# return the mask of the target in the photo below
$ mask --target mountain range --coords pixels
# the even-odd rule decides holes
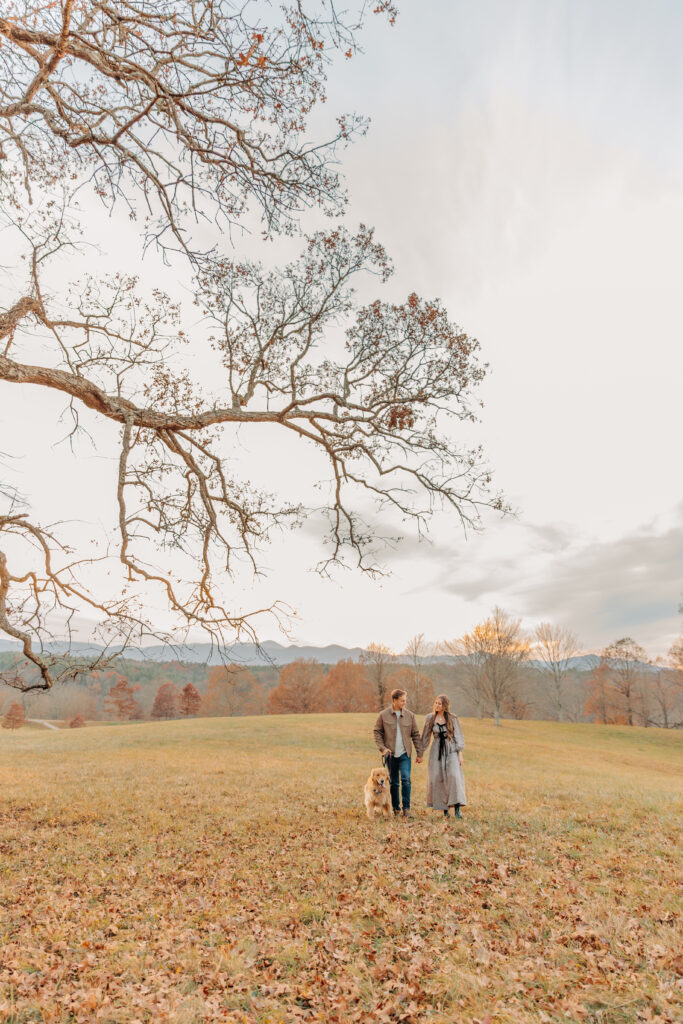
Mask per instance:
[[[323,646],[303,645],[283,645],[274,641],[265,641],[259,645],[251,643],[239,643],[223,649],[221,654],[215,646],[205,644],[153,645],[141,648],[128,648],[125,653],[126,659],[140,661],[200,663],[211,666],[233,662],[247,666],[270,665],[279,667],[301,659],[314,659],[322,664],[331,665],[347,659],[358,661],[364,650],[360,647],[349,648],[335,644]],[[90,658],[102,652],[104,647],[96,644],[77,642],[70,644],[56,642],[45,646],[49,652],[56,655],[68,653],[75,658]],[[582,671],[592,670],[600,660],[595,654],[576,656],[570,660],[570,668]],[[18,653],[22,646],[18,642],[0,640],[0,653]],[[434,655],[421,659],[424,664],[454,663],[451,655]],[[408,656],[398,654],[394,659],[395,663],[408,663]],[[532,660],[529,664],[541,668],[543,663]]]

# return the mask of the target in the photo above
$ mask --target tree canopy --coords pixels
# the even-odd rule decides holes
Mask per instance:
[[[0,380],[4,389],[22,384],[65,396],[75,437],[93,417],[116,428],[103,442],[116,460],[111,476],[111,545],[96,556],[117,564],[109,582],[91,586],[93,555],[66,547],[58,526],[37,520],[18,492],[5,483],[0,521],[0,630],[21,644],[26,664],[2,678],[19,689],[49,688],[56,679],[104,664],[129,644],[160,633],[153,608],[163,601],[177,630],[202,631],[220,646],[255,630],[252,615],[231,604],[229,581],[237,562],[262,571],[262,548],[274,529],[301,522],[314,507],[328,518],[327,546],[320,571],[349,562],[365,571],[375,571],[370,506],[423,526],[436,508],[449,508],[464,524],[476,524],[481,504],[502,508],[479,450],[459,443],[455,424],[475,417],[477,387],[485,374],[477,343],[452,321],[440,301],[409,294],[405,301],[358,301],[356,280],[388,281],[392,261],[369,227],[338,224],[302,237],[300,255],[277,269],[237,257],[230,234],[259,216],[265,237],[298,230],[300,214],[312,206],[339,218],[346,198],[337,165],[338,150],[365,126],[357,115],[339,117],[330,139],[322,142],[310,134],[310,113],[324,98],[329,61],[354,55],[365,8],[341,15],[330,0],[274,8],[265,2],[237,4],[224,0],[58,0],[13,0],[0,17],[0,199],[7,250],[16,254],[0,316]],[[273,432],[273,458],[281,436],[295,437],[320,454],[328,469],[319,494],[284,500],[237,475],[229,459],[238,431],[258,424]],[[91,262],[91,215],[95,200],[137,236],[139,248],[166,264],[170,281],[182,274],[189,303],[128,271],[105,272],[105,264],[65,281],[69,268]],[[50,652],[49,641],[85,612],[93,618],[106,652],[66,662]],[[394,6],[379,0],[374,11],[395,19]]]

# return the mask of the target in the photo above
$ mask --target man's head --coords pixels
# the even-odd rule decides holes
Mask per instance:
[[[407,694],[405,690],[396,687],[391,693],[391,695],[393,710],[400,711],[406,706]]]

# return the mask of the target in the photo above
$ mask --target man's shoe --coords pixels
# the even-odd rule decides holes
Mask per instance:
[[[414,816],[409,809],[404,809],[402,813],[403,818],[408,819],[414,819]]]
[[[398,817],[399,815],[400,817],[401,812],[399,808],[394,808],[393,811],[394,816]]]

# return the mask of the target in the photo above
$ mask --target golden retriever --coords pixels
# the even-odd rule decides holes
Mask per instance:
[[[372,770],[364,788],[364,799],[368,818],[372,819],[375,815],[383,814],[385,818],[390,818],[391,814],[390,793],[389,775],[385,767],[379,767]]]

